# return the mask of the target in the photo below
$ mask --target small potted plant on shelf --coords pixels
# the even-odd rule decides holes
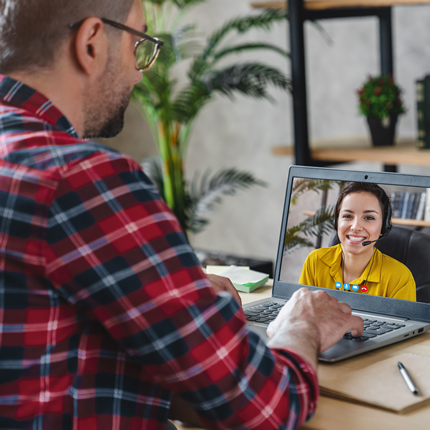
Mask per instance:
[[[361,88],[357,91],[359,99],[359,109],[361,114],[367,117],[367,121],[369,125],[373,146],[389,146],[394,144],[395,129],[398,117],[406,112],[401,97],[402,90],[395,83],[392,75],[383,75],[374,77],[370,76]]]

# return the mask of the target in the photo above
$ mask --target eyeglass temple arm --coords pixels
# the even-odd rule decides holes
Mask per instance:
[[[164,45],[164,42],[161,41],[155,38],[153,38],[144,33],[140,32],[122,24],[110,20],[105,18],[101,18],[101,20],[105,23],[114,27],[118,29],[124,30],[143,39],[149,40],[150,41],[156,44],[160,47]],[[71,24],[68,27],[72,29],[80,26],[87,18],[86,18]]]

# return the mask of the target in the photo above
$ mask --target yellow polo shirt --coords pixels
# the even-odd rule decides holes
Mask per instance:
[[[412,301],[416,301],[416,287],[414,279],[409,269],[402,263],[382,253],[376,247],[373,265],[368,276],[369,270],[372,263],[372,258],[369,262],[361,277],[351,282],[349,286],[358,285],[360,289],[353,292],[351,287],[349,291],[360,294],[368,294],[376,296],[387,297]],[[304,263],[299,283],[304,285],[315,286],[345,291],[343,287],[343,277],[341,265],[342,253],[341,243],[332,247],[318,249],[311,252]],[[368,287],[366,292],[361,291],[361,288],[364,284]],[[342,284],[342,288],[336,288],[335,285],[338,282]]]

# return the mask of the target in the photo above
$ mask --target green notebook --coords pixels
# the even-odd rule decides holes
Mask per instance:
[[[243,284],[237,284],[233,282],[233,284],[238,291],[245,292],[249,293],[266,284],[269,278],[268,274],[267,276],[260,281],[259,282]]]
[[[266,284],[270,276],[261,272],[250,270],[249,268],[237,266],[231,266],[219,273],[220,276],[224,276],[230,279],[233,284],[238,291],[245,292],[249,293]]]

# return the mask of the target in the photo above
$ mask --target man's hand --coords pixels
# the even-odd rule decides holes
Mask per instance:
[[[225,291],[230,293],[237,302],[238,302],[239,306],[242,306],[242,302],[240,297],[236,289],[228,278],[212,274],[208,274],[207,276],[212,286],[217,293]]]
[[[324,291],[311,292],[309,289],[303,288],[294,293],[292,297],[285,305],[277,317],[268,327],[267,333],[271,339],[268,346],[273,347],[287,347],[297,351],[316,366],[317,357],[319,353],[325,351],[339,341],[345,333],[351,330],[353,336],[360,336],[363,332],[363,322],[361,318],[351,314],[351,308],[346,303],[340,302]]]

